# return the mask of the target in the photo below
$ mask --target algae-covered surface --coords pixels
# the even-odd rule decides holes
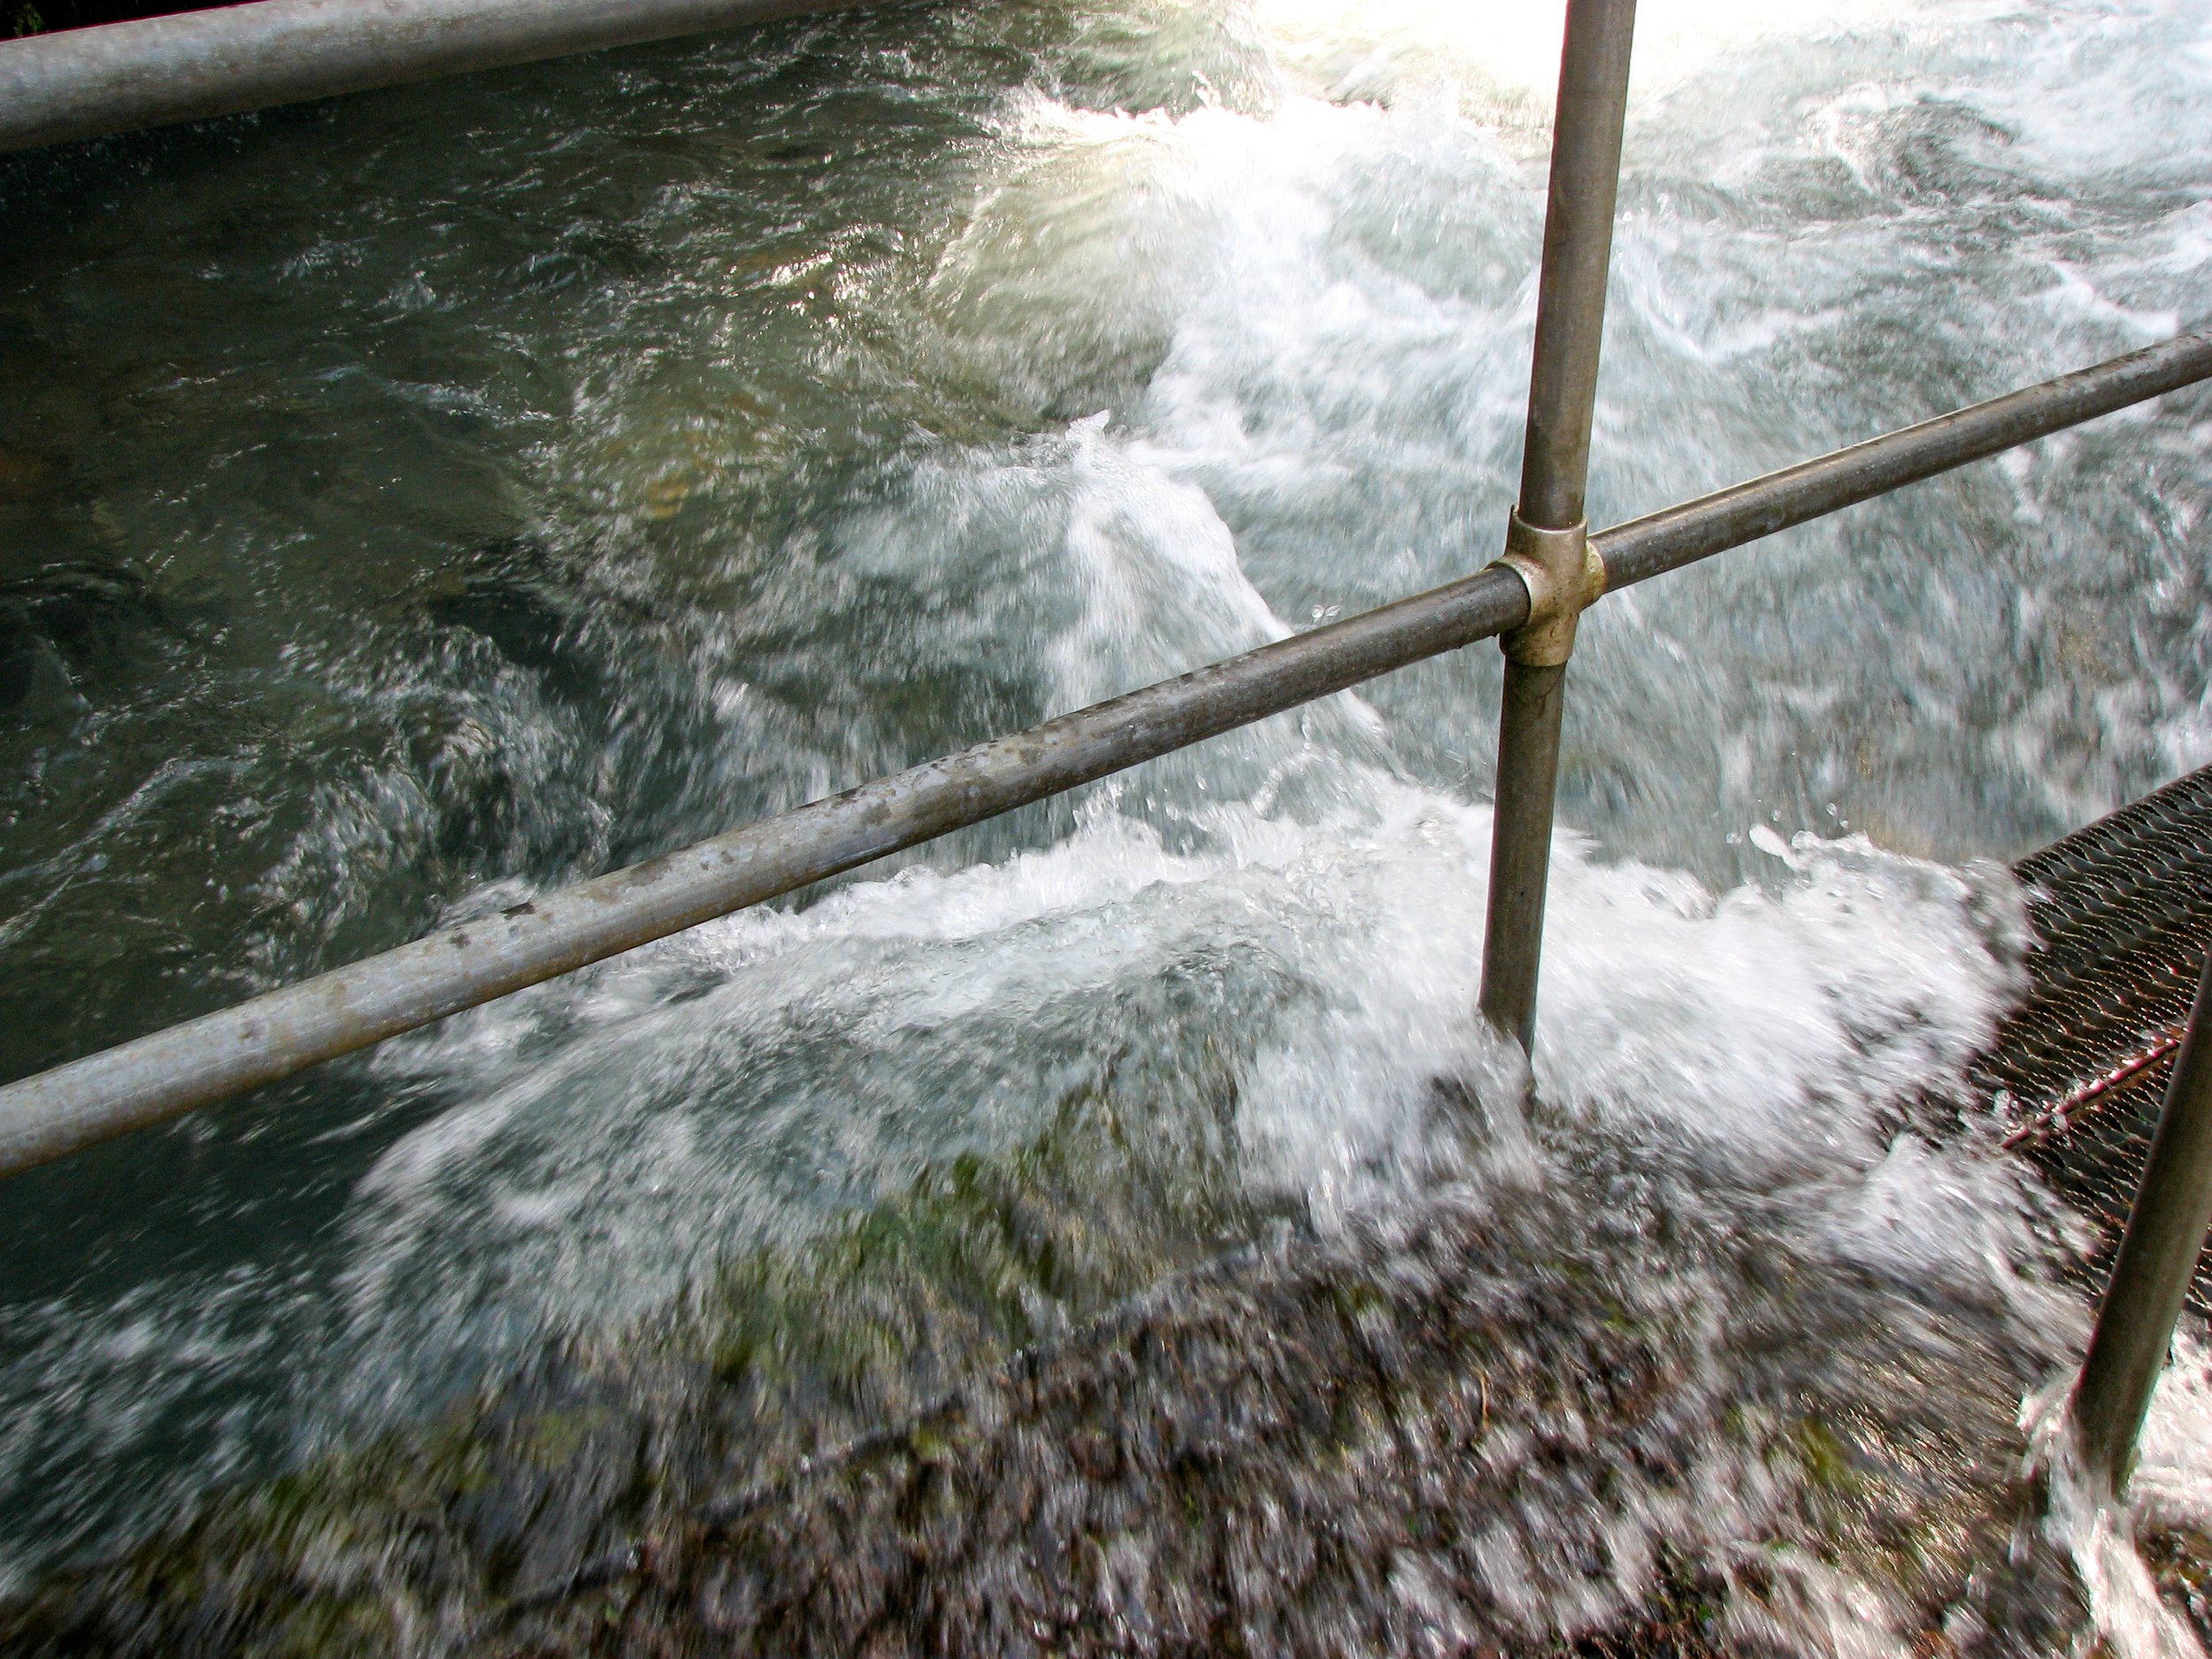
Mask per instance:
[[[6,1635],[27,1651],[317,1653],[676,1653],[1576,1651],[1734,1653],[1820,1647],[1844,1618],[1919,1651],[2047,1652],[2083,1623],[2071,1564],[2039,1527],[2016,1406],[2054,1352],[2013,1310],[1820,1260],[1770,1194],[1684,1195],[1619,1141],[1582,1140],[1513,1166],[1441,1170],[1424,1197],[1319,1238],[1297,1232],[1190,1267],[1215,1223],[1170,1181],[1126,1187],[1110,1219],[1116,1248],[1040,1225],[1022,1198],[1114,1138],[1096,1121],[1070,1126],[1003,1169],[968,1166],[793,1258],[738,1262],[685,1313],[594,1350],[558,1353],[432,1425],[234,1494],[119,1563],[55,1580],[7,1614]],[[1440,1148],[1470,1128],[1465,1095],[1438,1094]],[[1034,1311],[1105,1304],[1105,1311],[1054,1335]]]

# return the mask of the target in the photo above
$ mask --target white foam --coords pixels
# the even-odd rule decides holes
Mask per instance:
[[[2129,1509],[2107,1502],[2080,1465],[2063,1410],[2071,1377],[2053,1383],[2023,1402],[2022,1421],[2031,1439],[2030,1463],[2046,1475],[2049,1496],[2042,1524],[2046,1533],[2071,1557],[2090,1605],[2090,1624],[2078,1637],[2075,1651],[2086,1656],[2103,1644],[2120,1659],[2202,1659],[2204,1649],[2186,1623],[2166,1607],[2131,1536]]]
[[[2176,1338],[2171,1358],[2156,1387],[2139,1444],[2138,1458],[2126,1496],[2138,1517],[2154,1525],[2188,1529],[2212,1537],[2212,1357],[2195,1332],[2186,1324]]]
[[[1498,1079],[1508,1063],[1472,1019],[1487,863],[1488,812],[1371,775],[1371,812],[1306,826],[1235,803],[1211,809],[1205,851],[1170,853],[1153,828],[1103,810],[1061,844],[996,864],[853,886],[796,916],[756,911],[393,1048],[382,1064],[465,1078],[472,1100],[394,1145],[362,1187],[354,1214],[353,1321],[365,1354],[389,1356],[638,1312],[727,1251],[810,1231],[956,1147],[1010,1148],[1046,1126],[1059,1093],[1110,1052],[1174,1086],[1183,1034],[1129,1023],[1159,984],[1182,983],[1235,1080],[1245,1180],[1327,1215],[1381,1199],[1422,1170],[1418,1128],[1437,1078]],[[1594,862],[1569,840],[1556,858],[1540,1075],[1548,1100],[1763,1181],[1816,1178],[1840,1191],[1839,1248],[1946,1279],[2007,1278],[2027,1246],[2006,1175],[1969,1156],[1891,1144],[1888,1110],[1918,1087],[1939,1087],[1988,1035],[2016,972],[1978,923],[1970,883],[1856,844],[1805,846],[1784,890],[1712,896],[1679,875]],[[516,1025],[574,1031],[553,1049],[513,1040]],[[1939,1209],[1964,1210],[1968,1223],[1931,1232],[1911,1223]]]
[[[1463,4],[1442,0],[1248,0],[1286,63],[1335,95],[1373,95],[1450,73],[1474,79],[1548,108],[1557,84],[1565,7],[1556,0],[1540,4]],[[1852,0],[1844,5],[1801,0],[1645,0],[1636,19],[1634,69],[1639,94],[1648,97],[1672,88],[1717,58],[1753,50],[1771,42],[1867,27],[1914,12],[1911,0]]]

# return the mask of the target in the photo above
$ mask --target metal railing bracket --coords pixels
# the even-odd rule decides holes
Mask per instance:
[[[1579,614],[1606,592],[1608,574],[1599,547],[1588,538],[1586,519],[1561,529],[1530,525],[1515,511],[1509,513],[1506,551],[1496,563],[1514,571],[1531,595],[1529,621],[1502,637],[1501,646],[1510,661],[1531,666],[1559,666],[1568,663],[1573,649]]]

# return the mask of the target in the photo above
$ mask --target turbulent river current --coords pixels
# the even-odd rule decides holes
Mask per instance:
[[[575,59],[0,162],[0,1075],[15,1076],[952,749],[1467,572],[1495,554],[1518,470],[1560,8],[1445,0],[1014,0],[884,10]],[[2006,861],[2212,757],[2212,401],[2183,394],[1613,597],[1585,623],[1571,679],[1532,1118],[1475,1019],[1499,654],[1484,645],[501,1003],[251,1098],[9,1183],[0,1211],[0,1589],[119,1548],[217,1493],[425,1423],[546,1351],[737,1328],[783,1413],[883,1410],[1234,1248],[1383,1225],[1422,1193],[1549,1192],[1561,1238],[1601,1236],[1607,1185],[1556,1175],[1613,1157],[1655,1203],[1891,1297],[1887,1359],[1805,1315],[1727,1363],[1824,1365],[1830,1396],[1870,1402],[1932,1376],[1995,1415],[1985,1456],[2011,1463],[2087,1328],[2052,1202],[1975,1121],[1926,1127],[2020,987]],[[1640,32],[1590,495],[1600,525],[2164,337],[2212,316],[2212,4],[2203,0],[1646,0]],[[2212,1404],[2170,1382],[2141,1490],[2212,1525]],[[1755,1293],[1726,1248],[1625,1256],[1624,1306],[1678,1274],[1723,1333]],[[2122,1647],[2187,1646],[2092,1540],[2085,1578]],[[1822,1645],[1880,1652],[1882,1620],[1834,1579]],[[1439,1118],[1439,1079],[1482,1110]]]

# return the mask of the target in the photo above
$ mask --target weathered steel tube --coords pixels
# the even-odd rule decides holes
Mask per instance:
[[[1486,926],[1482,958],[1481,1010],[1493,1024],[1518,1041],[1525,1055],[1532,1053],[1539,943],[1546,899],[1563,709],[1565,664],[1525,664],[1509,661],[1502,688]]]
[[[1544,532],[1573,532],[1580,541],[1635,19],[1635,0],[1570,0],[1566,15],[1517,528],[1522,539],[1542,542]],[[1572,612],[1535,638],[1509,637],[1494,787],[1495,815],[1479,1006],[1490,1023],[1532,1053],[1537,987],[1555,805],[1566,659],[1572,648]],[[1566,565],[1579,565],[1582,549],[1573,544],[1558,549]]]
[[[0,1088],[0,1176],[244,1091],[457,1011],[1396,669],[1522,626],[1529,618],[1529,591],[1511,569],[1494,566],[1472,577],[1062,718],[533,902],[495,920],[452,930]],[[1640,580],[1907,483],[2212,376],[2212,335],[2193,334],[1623,525],[1600,534],[1614,588]]]
[[[2212,328],[2206,329],[1897,431],[1608,529],[1596,536],[1609,592],[2108,413],[2212,378]]]
[[[2208,958],[2162,1112],[2070,1406],[2070,1417],[2085,1470],[2108,1497],[2124,1490],[2134,1459],[2136,1444],[2212,1220],[2212,956]]]
[[[1520,516],[1532,526],[1563,528],[1582,520],[1616,208],[1635,15],[1635,0],[1571,0],[1567,9],[1551,165],[1519,502]]]
[[[1527,617],[1526,590],[1509,571],[1490,571],[974,747],[767,820],[394,949],[0,1088],[0,1175],[19,1171],[134,1129],[148,1125],[706,921],[1519,625]]]
[[[533,61],[557,56],[731,27],[857,4],[862,0],[251,0],[245,4],[0,42],[0,152]]]

